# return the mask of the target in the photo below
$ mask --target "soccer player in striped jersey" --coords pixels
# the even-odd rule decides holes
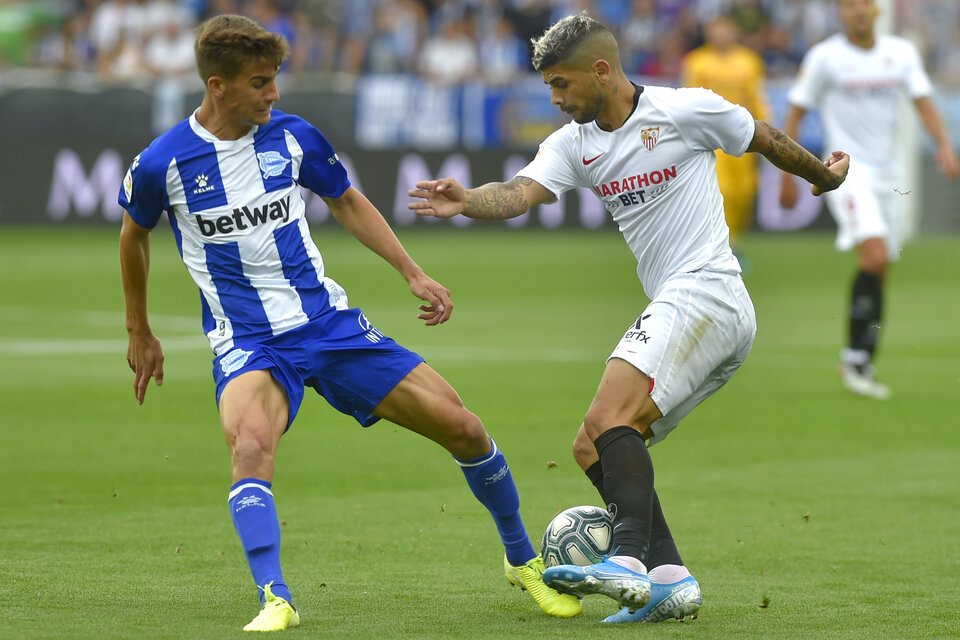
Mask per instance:
[[[736,156],[757,151],[777,166],[810,181],[814,195],[836,188],[844,180],[850,157],[838,151],[823,163],[785,135],[709,90],[637,86],[624,75],[615,37],[594,19],[581,14],[560,20],[534,42],[533,64],[551,89],[551,101],[575,120],[547,137],[535,158],[510,181],[466,189],[451,178],[419,182],[409,195],[422,199],[408,205],[422,215],[448,217],[459,214],[478,219],[503,219],[517,216],[576,187],[592,188],[613,218],[638,261],[637,271],[650,303],[629,326],[609,358],[598,389],[573,443],[574,456],[613,514],[613,555],[592,566],[552,566],[543,573],[546,584],[577,595],[600,594],[614,598],[623,608],[605,622],[652,622],[695,615],[702,601],[700,587],[682,561],[654,489],[654,470],[648,447],[664,439],[691,410],[725,384],[748,356],[756,331],[755,312],[730,247],[715,167],[717,148]]]
[[[892,392],[875,378],[873,362],[882,322],[884,281],[892,263],[899,259],[905,231],[903,196],[914,189],[903,182],[900,150],[896,147],[901,99],[908,96],[937,145],[937,165],[951,179],[960,175],[960,165],[946,129],[931,97],[932,88],[916,48],[907,40],[891,35],[875,35],[878,8],[873,0],[837,0],[844,33],[836,34],[812,47],[803,60],[799,76],[788,97],[790,105],[783,130],[795,138],[806,111],[819,108],[823,119],[827,148],[846,148],[856,160],[843,186],[827,196],[827,203],[839,229],[835,246],[842,251],[856,250],[858,267],[852,284],[848,312],[848,345],[841,351],[840,376],[845,387],[854,394],[886,400]],[[783,177],[780,204],[789,209],[796,204],[796,187],[789,175]]]
[[[403,275],[414,295],[424,301],[419,316],[429,326],[448,321],[453,308],[448,290],[428,276],[410,257],[376,208],[350,184],[346,171],[324,135],[300,118],[272,109],[279,96],[274,78],[290,49],[284,39],[242,16],[222,15],[200,25],[196,47],[197,67],[206,89],[202,104],[189,118],[155,140],[132,163],[118,197],[124,212],[120,251],[129,345],[127,355],[138,403],[143,402],[150,378],[162,384],[164,355],[159,340],[151,330],[147,310],[150,233],[166,210],[184,264],[199,288],[203,328],[214,352],[213,373],[222,429],[230,451],[232,480],[227,503],[260,595],[261,611],[244,629],[258,631],[280,630],[299,625],[299,616],[281,570],[279,526],[272,485],[275,455],[281,437],[294,420],[308,385],[335,407],[367,427],[383,418],[436,441],[454,456],[475,496],[490,511],[505,547],[505,571],[510,581],[530,592],[544,612],[567,618],[583,611],[578,599],[546,587],[542,579],[543,563],[533,548],[520,517],[518,493],[504,457],[477,416],[466,409],[456,391],[418,355],[397,344],[348,303],[344,290],[325,273],[325,264],[309,233],[299,188],[306,187],[323,197],[335,219]]]

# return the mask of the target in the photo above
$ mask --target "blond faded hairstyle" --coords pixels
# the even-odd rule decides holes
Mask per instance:
[[[535,70],[542,71],[562,62],[570,60],[587,44],[599,39],[608,48],[612,46],[615,52],[617,48],[615,38],[601,23],[582,12],[581,14],[568,16],[560,20],[547,29],[539,38],[532,39],[533,48],[532,63]]]
[[[291,51],[285,36],[268,31],[252,20],[243,16],[226,14],[213,17],[199,25],[196,30],[197,38],[195,49],[197,70],[205,84],[212,75],[220,76],[226,79],[234,79],[239,75],[245,65],[250,62],[260,63],[279,68]]]

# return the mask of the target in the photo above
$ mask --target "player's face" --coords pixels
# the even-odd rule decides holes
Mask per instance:
[[[598,115],[603,104],[603,94],[592,73],[560,65],[556,65],[542,71],[544,82],[551,88],[551,102],[573,118],[577,123],[584,124],[595,120]]]
[[[874,0],[839,0],[839,15],[847,33],[856,38],[868,37],[872,34],[874,21],[879,12]]]
[[[280,99],[275,79],[279,69],[255,61],[246,64],[236,78],[224,82],[224,101],[226,108],[232,113],[234,122],[245,126],[254,125],[264,125],[269,123],[273,103]]]

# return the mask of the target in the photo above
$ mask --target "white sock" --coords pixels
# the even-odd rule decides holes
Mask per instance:
[[[649,576],[650,581],[660,584],[671,584],[682,580],[692,575],[684,565],[667,564],[656,567],[649,571]]]
[[[636,573],[642,574],[646,575],[647,571],[645,565],[638,559],[631,556],[613,556],[607,559],[613,562]]]

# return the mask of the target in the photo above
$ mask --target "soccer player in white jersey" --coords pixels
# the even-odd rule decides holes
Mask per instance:
[[[302,119],[271,109],[279,96],[274,78],[289,50],[286,40],[242,16],[217,16],[198,28],[197,67],[206,87],[204,99],[192,116],[155,140],[132,164],[118,198],[125,211],[119,247],[129,341],[127,360],[135,375],[135,397],[142,404],[150,378],[162,384],[164,352],[148,321],[147,300],[150,231],[167,211],[183,261],[200,290],[203,326],[215,354],[213,369],[222,428],[231,456],[230,512],[261,598],[261,611],[244,629],[269,632],[299,625],[299,617],[280,567],[280,529],[271,485],[278,442],[295,418],[307,385],[314,388],[335,408],[368,427],[382,417],[433,440],[453,454],[477,499],[490,511],[505,546],[505,571],[510,581],[530,592],[545,613],[566,618],[583,611],[578,598],[549,589],[542,580],[543,563],[533,548],[520,517],[517,491],[505,459],[476,416],[467,410],[453,388],[418,355],[401,347],[375,327],[358,308],[349,308],[344,290],[325,274],[324,263],[310,235],[299,190],[301,185],[321,195],[340,224],[402,274],[414,295],[424,301],[419,317],[429,326],[446,322],[453,309],[448,290],[425,274],[409,256],[379,212],[350,182],[339,158],[322,134]]]
[[[576,187],[588,187],[601,199],[636,257],[638,275],[651,302],[629,326],[607,361],[599,387],[573,443],[574,457],[596,487],[613,515],[614,555],[591,567],[557,566],[543,572],[547,584],[576,595],[599,593],[615,599],[624,609],[607,618],[606,622],[651,622],[694,615],[702,602],[699,585],[684,565],[665,520],[654,485],[654,472],[648,446],[663,440],[692,409],[728,381],[750,351],[756,331],[755,313],[730,247],[715,167],[715,149],[738,156],[749,150],[761,153],[777,166],[810,181],[814,195],[836,188],[844,179],[850,156],[838,151],[823,163],[785,135],[708,90],[634,86],[624,74],[615,37],[594,19],[579,14],[560,20],[534,41],[533,64],[551,89],[551,101],[575,120],[547,137],[534,160],[509,181],[466,189],[450,178],[417,182],[410,207],[422,215],[502,219],[517,216]]]
[[[803,116],[808,110],[819,109],[824,123],[827,148],[844,148],[854,158],[844,186],[827,195],[827,204],[838,225],[837,248],[846,251],[856,248],[858,267],[850,292],[848,346],[841,351],[840,375],[845,387],[853,393],[879,399],[890,396],[890,389],[875,379],[873,361],[882,319],[884,283],[892,262],[899,258],[904,232],[903,194],[916,189],[903,182],[901,161],[903,155],[897,145],[900,103],[904,96],[912,100],[937,146],[937,164],[944,174],[955,179],[960,173],[960,164],[938,111],[930,98],[931,86],[916,48],[907,40],[891,35],[876,35],[874,24],[879,11],[873,0],[837,0],[844,31],[814,46],[805,56],[798,79],[789,94],[790,106],[783,131],[796,139]],[[790,209],[796,202],[796,185],[787,174],[782,182],[781,205]]]

